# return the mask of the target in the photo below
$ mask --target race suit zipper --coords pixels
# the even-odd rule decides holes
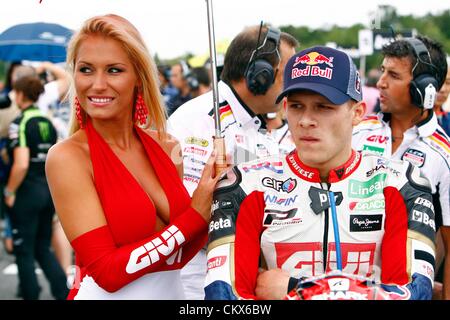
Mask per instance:
[[[329,220],[329,209],[325,209],[327,210],[324,210],[324,224],[323,245],[323,250],[322,248],[323,256],[323,268],[325,274],[326,272],[327,261],[328,245],[328,240]],[[321,183],[321,186],[323,190],[329,190],[330,185],[326,183]]]

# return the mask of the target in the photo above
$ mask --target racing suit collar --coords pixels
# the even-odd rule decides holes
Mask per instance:
[[[307,181],[321,183],[320,175],[319,171],[302,163],[298,156],[297,150],[293,150],[291,153],[286,156],[287,163],[294,174],[295,174],[300,178]],[[361,153],[356,151],[352,149],[351,157],[342,165],[331,170],[329,174],[327,182],[331,183],[335,183],[345,179],[349,176],[358,168],[361,161]]]
[[[430,110],[427,117],[423,120],[415,125],[414,128],[416,128],[420,137],[428,137],[432,135],[438,128],[438,122],[436,114],[431,110]],[[379,112],[377,116],[379,120],[383,122],[387,126],[391,118],[391,114],[387,113]]]
[[[430,136],[436,131],[438,126],[438,122],[436,114],[431,110],[430,110],[428,115],[427,118],[417,124],[418,129],[420,137],[426,137]]]
[[[223,87],[231,91],[233,96],[237,99],[229,99],[229,103],[236,120],[242,127],[246,127],[251,122],[253,127],[255,123],[262,129],[266,129],[266,121],[262,115],[256,115],[251,109],[241,98],[231,85],[223,81],[219,81],[223,84]],[[259,120],[258,123],[254,121]]]

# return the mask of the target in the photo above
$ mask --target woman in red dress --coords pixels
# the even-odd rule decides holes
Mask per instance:
[[[69,295],[69,299],[183,299],[184,295],[179,277],[179,270],[205,245],[211,206],[212,193],[219,177],[214,175],[213,155],[205,168],[199,186],[191,200],[182,183],[182,162],[179,144],[165,132],[165,114],[159,90],[155,65],[137,29],[128,20],[116,15],[106,15],[91,18],[85,22],[80,31],[73,36],[68,48],[67,63],[73,77],[73,107],[72,135],[52,148],[48,155],[46,166],[47,177],[57,212],[65,232],[75,251],[78,270],[74,286]]]

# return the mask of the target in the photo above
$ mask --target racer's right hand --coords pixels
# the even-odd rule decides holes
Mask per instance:
[[[221,176],[215,174],[214,166],[216,158],[216,153],[217,152],[213,151],[205,166],[200,180],[198,186],[194,192],[192,198],[191,207],[201,214],[207,223],[210,221],[211,213],[211,208],[213,192],[215,189],[215,187]]]
[[[279,268],[271,269],[260,272],[257,278],[256,286],[255,291],[257,297],[261,299],[268,300],[281,300],[286,295],[290,276],[288,272]]]

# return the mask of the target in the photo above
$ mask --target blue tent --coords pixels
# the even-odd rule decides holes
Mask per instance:
[[[66,48],[71,36],[73,32],[69,29],[57,24],[37,22],[39,23],[29,23],[16,25],[6,30],[0,34],[0,60],[7,61],[19,61],[23,60],[36,61],[49,61],[55,63],[66,61]]]

